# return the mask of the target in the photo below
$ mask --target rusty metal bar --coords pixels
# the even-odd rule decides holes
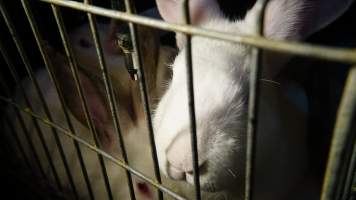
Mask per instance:
[[[190,35],[186,35],[187,44],[185,45],[186,51],[185,58],[187,63],[186,68],[187,80],[186,78],[187,88],[189,113],[190,125],[190,129],[191,143],[192,153],[193,173],[194,177],[195,197],[196,200],[200,200],[201,198],[200,183],[199,174],[198,154],[197,139],[197,133],[196,120],[195,109],[194,86],[193,61],[192,63],[192,44]],[[183,0],[182,3],[183,4],[181,12],[183,13],[182,18],[183,16],[183,23],[189,25],[191,21],[189,6],[189,0]]]
[[[67,33],[59,8],[54,5],[51,5],[53,13],[55,17],[56,21],[62,40],[66,55],[68,58],[73,77],[75,81],[77,89],[81,103],[84,112],[88,127],[93,136],[96,145],[99,147],[101,146],[94,124],[93,119],[89,110],[87,99],[84,94],[84,91],[79,76],[78,65],[73,53],[72,48],[69,42]],[[110,186],[105,163],[102,155],[98,154],[99,161],[101,170],[104,178],[105,187],[109,196],[112,200],[112,192]]]
[[[136,24],[129,23],[130,34],[134,52],[131,54],[133,62],[134,68],[138,70],[139,84],[141,96],[142,100],[148,129],[149,139],[150,144],[155,176],[156,181],[160,184],[162,183],[160,174],[156,148],[155,139],[152,121],[151,116],[151,111],[149,103],[148,92],[148,88],[146,82],[145,75],[143,67],[141,52],[140,48],[140,41],[138,37]],[[131,0],[124,0],[125,8],[127,13],[132,14],[136,11]],[[158,199],[161,200],[163,199],[163,194],[161,190],[158,190]]]
[[[126,150],[125,145],[120,126],[119,118],[119,114],[116,102],[114,91],[110,77],[108,74],[108,70],[106,64],[102,48],[100,41],[100,37],[97,28],[96,18],[91,13],[87,13],[93,40],[97,51],[97,55],[99,60],[100,67],[105,85],[106,92],[112,117],[113,122],[116,133],[117,132],[119,139],[119,149],[121,150],[124,162],[129,165],[129,163]],[[136,199],[132,179],[131,174],[127,171],[125,171],[129,189],[130,199],[134,200]],[[84,2],[89,5],[92,1],[86,0]]]
[[[253,190],[254,186],[254,175],[256,151],[256,142],[258,129],[257,128],[258,123],[259,101],[260,84],[259,81],[261,76],[262,66],[262,54],[261,50],[257,48],[253,48],[252,52],[250,72],[249,92],[248,113],[247,129],[246,142],[246,158],[245,181],[245,200],[254,200],[254,194]],[[263,36],[263,29],[265,12],[268,0],[258,0],[255,6],[257,13],[255,21],[255,33],[259,36]]]
[[[334,200],[337,194],[336,194],[340,176],[341,169],[342,164],[349,158],[345,158],[346,150],[350,145],[350,141],[353,144],[355,138],[355,134],[352,130],[353,123],[355,119],[356,111],[356,66],[355,66],[350,69],[345,86],[338,112],[335,126],[330,150],[323,184],[321,200]]]
[[[54,73],[52,64],[46,51],[45,52],[44,41],[42,35],[41,35],[33,15],[31,11],[30,6],[27,0],[21,0],[24,9],[28,20],[31,26],[31,28],[35,38],[44,62],[49,76],[55,87],[60,101],[60,105],[62,109],[67,123],[69,128],[72,133],[76,134],[76,133],[67,108],[65,105],[65,103],[62,91],[60,89],[58,81]],[[77,141],[73,140],[74,146],[76,150],[84,179],[87,187],[90,200],[94,200],[94,197],[87,171],[79,145]],[[70,175],[70,183],[73,184],[75,183]],[[74,186],[74,192],[77,193]],[[66,170],[70,170],[67,167]]]
[[[83,139],[75,135],[66,129],[57,124],[50,121],[46,118],[44,118],[38,115],[31,110],[31,109],[17,105],[13,100],[2,96],[0,96],[0,101],[3,101],[13,106],[15,110],[20,111],[32,116],[38,120],[39,121],[49,126],[56,128],[58,131],[66,136],[71,138],[77,141],[81,144],[97,153],[122,168],[129,171],[136,176],[142,179],[148,183],[152,185],[163,192],[164,192],[173,198],[177,200],[186,200],[185,198],[177,194],[171,190],[158,183],[150,178],[147,177],[142,173],[126,164],[123,160],[114,157],[99,148],[98,148],[96,144],[91,144]]]
[[[162,21],[127,13],[116,11],[95,6],[89,6],[74,1],[52,0],[41,0],[39,1],[55,4],[55,5],[67,7],[87,12],[98,15],[112,18],[156,28],[170,31],[179,32],[192,35],[204,36],[209,38],[222,40],[249,45],[263,49],[273,51],[293,54],[308,57],[310,57],[345,63],[356,64],[356,49],[332,48],[318,45],[314,45],[300,42],[281,41],[277,41],[259,36],[252,36],[232,34],[185,25],[179,24],[167,23]]]

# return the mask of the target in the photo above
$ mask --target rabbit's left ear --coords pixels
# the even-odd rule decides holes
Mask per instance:
[[[329,24],[335,20],[348,9],[354,0],[270,0],[266,8],[265,22],[264,27],[264,35],[270,38],[285,40],[285,39],[292,40],[301,40],[305,38]],[[247,18],[255,17],[254,16],[255,9],[254,8],[247,14]]]
[[[267,5],[265,14],[264,33],[266,37],[278,40],[288,40],[297,41],[305,39],[312,34],[323,28],[335,20],[345,12],[349,8],[353,1],[354,0],[270,0]],[[267,78],[272,78],[276,76],[290,59],[290,55],[282,55],[271,52],[266,52],[265,61],[268,67],[264,68],[263,75]],[[245,19],[246,23],[254,23],[256,11],[255,7],[248,12]]]

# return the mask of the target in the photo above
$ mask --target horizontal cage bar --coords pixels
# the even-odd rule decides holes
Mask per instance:
[[[48,118],[44,118],[38,115],[31,110],[27,107],[22,107],[15,102],[11,99],[0,95],[0,100],[7,103],[12,106],[15,110],[20,111],[29,115],[35,118],[39,121],[49,126],[53,127],[66,136],[71,138],[75,140],[86,147],[92,150],[100,155],[104,157],[118,166],[126,170],[140,178],[144,180],[148,183],[177,200],[186,200],[185,198],[177,194],[171,190],[166,187],[147,177],[142,173],[126,164],[123,160],[116,158],[97,147],[97,144],[92,144],[88,142],[82,138],[74,134],[65,128],[64,128],[59,125],[48,120]]]
[[[54,0],[38,0],[40,1],[87,12],[98,15],[130,22],[169,31],[181,32],[186,34],[202,36],[216,39],[249,45],[263,49],[279,52],[288,53],[308,57],[310,57],[334,61],[356,64],[356,49],[350,49],[329,47],[307,44],[308,43],[285,41],[277,41],[261,37],[223,33],[223,32],[214,31],[187,25],[169,23],[132,14],[128,14],[124,12],[116,11],[95,6],[90,6],[80,3],[72,1]]]

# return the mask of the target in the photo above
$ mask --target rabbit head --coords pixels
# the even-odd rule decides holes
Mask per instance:
[[[198,161],[200,169],[199,177],[202,189],[215,191],[227,188],[234,183],[243,182],[245,157],[245,142],[250,61],[252,47],[241,44],[233,44],[228,42],[196,36],[192,36],[192,55],[196,120],[197,130]],[[186,63],[185,56],[186,52],[184,36],[178,33],[175,38],[180,51],[172,64],[173,77],[155,112],[154,123],[156,141],[160,167],[162,171],[173,179],[184,180],[193,184],[193,173],[190,134],[190,126],[186,74]],[[264,28],[264,35],[270,38],[278,40],[301,40],[333,21],[351,4],[351,0],[338,1],[334,0],[322,1],[294,0],[271,0],[267,6]],[[254,34],[254,23],[257,10],[254,6],[242,20],[230,21],[223,16],[215,0],[190,0],[190,12],[192,24],[208,29],[234,34]],[[182,0],[156,0],[160,12],[165,21],[176,23],[181,23]],[[264,61],[265,74],[275,76],[285,64],[284,60],[271,60],[268,56]],[[264,131],[262,126],[258,132]],[[275,134],[272,132],[264,134]]]

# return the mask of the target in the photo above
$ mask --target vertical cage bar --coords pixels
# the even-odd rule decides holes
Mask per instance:
[[[5,111],[1,113],[3,113],[3,122],[5,126],[5,121],[8,128],[8,132],[9,131],[5,137],[12,138],[13,138],[18,148],[19,152],[23,158],[25,164],[28,168],[32,168],[32,167],[26,154],[23,146],[19,139],[18,132],[16,131],[12,122],[10,119],[9,114],[7,111],[7,106],[3,106]],[[4,83],[4,77],[2,76],[0,76],[0,87],[5,94],[6,96],[10,97],[11,95],[10,89],[6,83]]]
[[[7,114],[3,114],[6,115],[4,118],[10,132],[11,138],[12,136],[15,141],[17,147],[18,146],[19,151],[24,160],[26,166],[31,169],[32,168],[32,164],[31,166],[29,159],[26,154],[22,143],[20,141],[19,135],[17,131],[16,131],[12,122]]]
[[[154,166],[154,170],[156,181],[160,184],[162,183],[160,174],[158,161],[155,140],[153,126],[152,121],[148,95],[148,89],[146,81],[144,72],[140,47],[140,41],[138,37],[137,31],[137,27],[134,23],[129,23],[130,33],[134,51],[132,54],[133,63],[135,69],[138,69],[139,80],[139,84],[141,96],[143,103],[149,135],[150,144],[152,157]],[[131,0],[124,0],[125,8],[127,13],[132,14],[135,12],[134,6]],[[162,191],[158,190],[158,199],[161,200],[163,199],[163,195]]]
[[[100,67],[105,85],[107,97],[109,104],[112,117],[115,130],[117,132],[119,139],[119,147],[122,153],[123,158],[125,163],[129,164],[123,137],[122,136],[119,120],[117,104],[116,104],[114,92],[111,80],[109,74],[108,76],[108,71],[104,57],[102,47],[100,43],[95,16],[89,13],[87,13],[91,31],[95,46],[97,51],[97,55],[99,60]],[[136,200],[135,196],[133,184],[131,175],[129,171],[125,170],[129,188],[130,198],[133,200]],[[85,0],[84,3],[87,4],[91,4],[91,0]]]
[[[193,172],[194,177],[195,195],[195,199],[200,200],[201,198],[200,186],[199,173],[198,154],[197,141],[197,135],[196,118],[195,111],[194,88],[194,80],[192,56],[192,48],[191,35],[186,34],[187,41],[186,48],[186,63],[187,63],[186,67],[187,81],[186,79],[187,85],[188,100],[189,112],[190,125],[191,145],[192,150]],[[182,2],[183,6],[181,11],[183,14],[183,23],[190,25],[191,20],[190,15],[189,4],[189,0],[183,0]]]
[[[24,49],[20,41],[16,30],[11,19],[10,19],[8,14],[2,1],[1,1],[1,12],[4,18],[8,28],[12,36],[16,46],[19,52],[29,76],[31,80],[34,85],[39,98],[46,115],[49,120],[52,121],[52,116],[49,110],[48,105],[41,90],[38,82],[32,69],[28,58],[25,53]],[[65,153],[57,132],[55,128],[51,127],[51,130],[55,139],[56,145],[59,150],[61,159],[65,168],[66,175],[68,176],[70,183],[72,189],[76,199],[78,199],[78,196],[71,172],[69,168]],[[47,145],[43,134],[39,134],[42,143],[45,150],[45,152],[50,164],[56,180],[58,183],[60,189],[62,189],[62,185],[52,159]],[[36,121],[35,126],[38,126],[38,123]]]
[[[96,146],[100,147],[101,146],[99,142],[98,136],[90,113],[86,97],[85,98],[84,92],[80,78],[79,79],[78,65],[69,42],[67,33],[59,8],[51,3],[52,10],[55,17],[56,21],[62,40],[65,51],[68,58],[73,77],[75,81],[77,89],[81,103],[87,123],[89,129],[93,136]],[[109,180],[107,174],[105,163],[102,155],[98,154],[99,161],[101,170],[104,178],[105,187],[108,194],[109,199],[112,199],[112,192],[110,187]]]
[[[252,58],[250,76],[249,91],[248,114],[247,134],[246,147],[246,156],[245,189],[245,200],[253,200],[254,175],[254,171],[256,148],[256,142],[258,121],[259,99],[259,92],[260,90],[259,81],[261,74],[262,54],[261,50],[257,48],[253,48],[252,53]],[[257,0],[255,7],[257,10],[255,25],[255,33],[260,36],[263,36],[263,28],[265,11],[268,0]]]
[[[13,109],[25,136],[26,141],[27,141],[31,152],[32,152],[35,164],[36,164],[39,170],[40,175],[44,178],[46,178],[43,167],[41,163],[37,152],[35,148],[32,140],[29,134],[23,118],[20,112],[15,108]],[[13,65],[12,65],[6,52],[3,47],[2,41],[0,39],[0,49],[3,56],[9,68],[13,68]],[[4,90],[8,90],[9,92],[9,88]],[[13,73],[11,69],[10,71],[12,73]],[[33,116],[32,119],[34,120]],[[3,79],[3,77],[0,78]]]
[[[352,186],[356,173],[356,141],[354,140],[353,148],[351,157],[351,161],[350,162],[348,171],[346,175],[346,179],[344,188],[342,196],[342,200],[346,200],[350,198],[352,191]]]
[[[46,178],[46,176],[42,165],[39,158],[38,153],[35,148],[32,140],[28,130],[27,129],[23,118],[20,112],[15,108],[13,108],[13,109],[15,113],[17,118],[18,118],[21,128],[24,132],[25,137],[27,142],[28,142],[30,149],[30,150],[32,153],[36,164],[39,169],[39,171],[40,175],[44,178]],[[35,118],[34,120],[36,120]]]
[[[10,60],[10,58],[5,49],[4,50],[4,45],[2,41],[0,39],[0,50],[7,64],[7,68],[8,68],[16,84],[20,87],[21,93],[22,94],[25,101],[26,106],[31,109],[32,109],[32,107],[29,100],[25,90],[18,76],[14,66]],[[41,145],[42,145],[45,151],[46,157],[48,160],[56,182],[60,190],[61,188],[61,183],[60,185],[58,174],[57,174],[55,169],[46,144],[44,143],[42,130],[41,130],[39,125],[35,119],[35,118],[31,117],[36,131],[41,141]],[[41,175],[45,178],[47,178],[44,172],[44,170],[39,158],[38,153],[35,151],[33,142],[29,133],[26,127],[25,121],[24,120],[21,114],[15,109],[16,110],[16,114],[19,119],[20,124],[22,127],[24,131],[26,138],[29,142],[30,147],[33,152],[36,163],[37,163],[40,170]]]
[[[57,79],[55,75],[54,76],[53,66],[46,51],[45,50],[43,40],[36,23],[32,12],[31,11],[30,6],[27,0],[21,0],[24,9],[28,20],[31,26],[32,31],[44,62],[49,76],[55,87],[60,101],[60,105],[62,109],[67,123],[70,130],[73,134],[76,134],[73,124],[70,118],[68,110],[65,104],[64,98]],[[94,200],[94,196],[88,175],[88,174],[83,158],[81,150],[77,141],[73,140],[74,145],[79,161],[86,186],[89,194],[89,199]],[[74,180],[69,181],[74,184]]]
[[[142,173],[133,168],[128,165],[126,165],[123,161],[112,156],[99,148],[94,144],[94,145],[79,137],[73,134],[69,131],[61,126],[55,123],[54,123],[43,117],[38,115],[31,110],[25,107],[18,105],[9,99],[2,96],[0,96],[0,100],[12,105],[12,107],[18,110],[34,117],[39,121],[50,126],[54,127],[66,136],[74,139],[80,143],[83,146],[97,153],[102,155],[109,161],[122,168],[124,168],[143,180],[147,182],[151,185],[161,190],[173,198],[179,200],[185,200],[185,198],[179,195],[173,191],[168,188],[167,188],[161,184],[159,184],[154,180],[146,176]]]
[[[19,155],[18,151],[19,151],[17,147],[18,147],[17,143],[15,142],[17,144],[14,144],[13,139],[8,136],[9,132],[11,135],[8,124],[6,124],[5,117],[3,114],[1,121],[0,122],[0,126],[1,126],[3,131],[1,135],[0,136],[1,143],[0,150],[1,156],[10,156],[10,158],[6,157],[2,160],[11,159],[17,161],[21,160],[22,157],[23,159],[23,154],[21,154],[21,151]],[[6,103],[2,103],[1,106],[5,106],[7,105]],[[27,162],[25,159],[25,163],[27,167]]]
[[[350,70],[347,78],[338,112],[335,126],[330,150],[324,180],[322,191],[321,200],[332,200],[336,199],[338,185],[340,177],[339,177],[343,163],[347,162],[346,153],[347,148],[350,146],[350,142],[354,142],[355,136],[354,132],[352,130],[353,123],[355,119],[356,107],[356,91],[355,87],[356,83],[356,66],[353,66]]]

